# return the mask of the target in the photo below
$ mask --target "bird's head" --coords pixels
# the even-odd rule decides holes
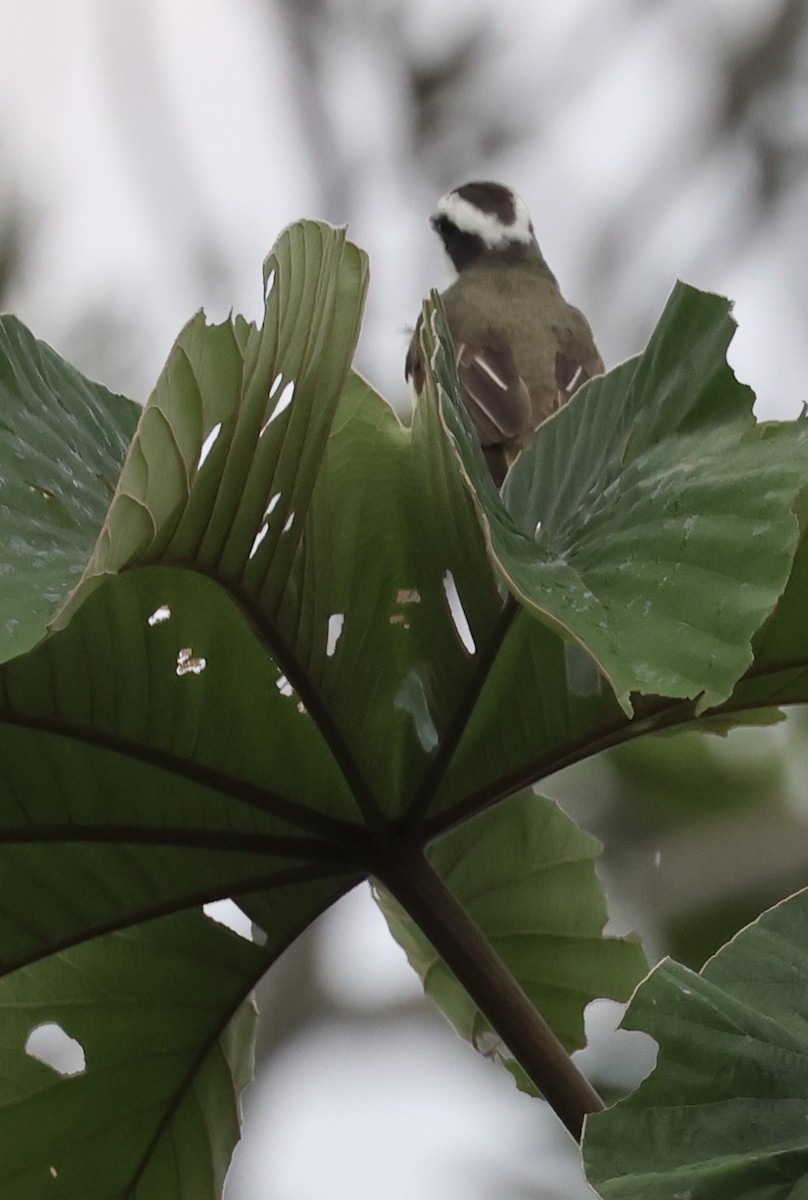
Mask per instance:
[[[528,210],[524,200],[509,188],[496,182],[480,181],[467,183],[445,194],[439,202],[430,222],[440,237],[447,253],[458,273],[483,259],[522,262],[541,257]]]

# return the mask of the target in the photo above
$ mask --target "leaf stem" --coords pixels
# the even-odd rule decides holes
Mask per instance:
[[[573,1136],[580,1143],[584,1115],[604,1109],[604,1103],[575,1065],[555,1034],[496,952],[420,851],[392,851],[375,874],[416,923]]]

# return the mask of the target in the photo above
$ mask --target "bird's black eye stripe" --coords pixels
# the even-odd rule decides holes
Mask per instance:
[[[477,235],[460,230],[449,217],[444,214],[437,214],[431,219],[433,227],[439,235],[450,258],[455,268],[459,272],[466,268],[479,258],[485,251],[485,246],[481,238]]]

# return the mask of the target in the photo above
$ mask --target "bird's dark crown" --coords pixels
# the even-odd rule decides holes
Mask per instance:
[[[443,196],[431,221],[456,269],[460,272],[484,257],[494,258],[499,262],[523,262],[537,256],[538,248],[527,207],[521,197],[505,186],[491,181],[477,181],[462,185]]]

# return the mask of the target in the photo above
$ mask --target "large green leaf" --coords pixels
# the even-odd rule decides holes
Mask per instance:
[[[0,317],[0,542],[0,662],[27,650],[44,636],[48,621],[81,576],[105,515],[140,409],[138,405],[87,380],[29,333],[13,316]]]
[[[85,1200],[109,1200],[110,1196],[163,1197],[173,1200],[217,1200],[239,1130],[239,1094],[251,1078],[254,1008],[243,999],[266,966],[267,950],[248,943],[197,912],[188,912],[74,947],[0,981],[0,1058],[0,1187],[7,1200],[46,1200],[55,1195]],[[85,1063],[71,1074],[39,1059],[32,1033],[55,1027],[80,1045]]]
[[[713,957],[698,975],[666,959],[639,988],[624,1019],[623,1027],[647,1031],[660,1045],[656,1069],[637,1091],[612,1109],[588,1118],[584,1147],[588,1178],[606,1200],[669,1200],[686,1195],[691,1200],[773,1200],[804,1195],[808,1184],[808,1069],[808,1008],[805,982],[808,975],[808,892],[803,891],[764,913]]]
[[[492,560],[522,605],[581,645],[591,656],[630,715],[632,692],[699,699],[701,710],[723,702],[752,661],[751,638],[771,612],[787,581],[798,535],[793,506],[808,472],[808,428],[797,422],[782,424],[776,436],[761,438],[751,419],[752,392],[736,382],[723,357],[734,328],[726,301],[678,285],[643,355],[589,384],[547,423],[510,472],[502,502],[488,477],[464,406],[450,400],[456,386],[449,361],[443,364],[442,414],[460,455],[479,510]],[[441,353],[425,321],[426,348],[433,357]]]
[[[0,678],[5,724],[2,729],[0,832],[3,868],[0,872],[0,962],[12,967],[74,939],[192,903],[283,882],[296,873],[302,880],[346,872],[346,849],[338,851],[341,829],[326,812],[351,806],[345,783],[309,717],[277,689],[277,671],[242,614],[210,581],[186,571],[146,568],[109,581],[92,595],[66,629],[23,658],[7,664]],[[177,675],[178,651],[192,647],[207,655],[203,673]],[[171,607],[172,618],[150,628],[147,617],[161,606]],[[289,744],[297,748],[299,759],[284,752]]]
[[[432,865],[521,984],[569,1052],[584,1045],[583,1009],[595,996],[625,1000],[648,969],[638,940],[602,936],[607,916],[602,890],[593,866],[601,847],[595,838],[579,829],[552,800],[531,792],[521,792],[493,811],[480,815],[442,837],[429,852]],[[524,1090],[536,1091],[476,1005],[399,904],[380,886],[376,893],[392,931],[424,983],[425,990],[450,1019],[459,1033],[487,1056],[501,1058],[512,1069]]]
[[[367,280],[366,257],[338,231],[309,220],[290,227],[265,262],[264,281],[268,301],[260,330],[238,318],[210,328],[201,313],[182,332],[140,420],[111,508],[78,592],[61,616],[61,625],[99,578],[140,562],[175,561],[215,575],[267,616],[275,613],[283,595],[286,576],[300,544],[311,497],[357,337]]]
[[[235,565],[227,560],[237,542],[242,548],[257,509],[245,492],[288,480],[302,526],[350,361],[364,289],[365,261],[337,232],[306,226],[282,240],[267,268],[278,270],[262,334],[238,320],[213,328],[198,319],[186,330],[138,425],[110,511],[88,564],[107,503],[74,505],[70,572],[59,575],[21,649],[43,637],[46,622],[84,568],[84,581],[56,621],[60,631],[6,664],[0,680],[0,951],[12,1057],[3,1065],[9,1091],[2,1108],[10,1127],[30,1130],[0,1154],[3,1194],[51,1195],[58,1177],[65,1195],[217,1196],[237,1131],[229,1060],[242,1087],[251,1043],[251,1026],[241,1018],[224,1033],[256,979],[308,922],[359,878],[350,830],[360,813],[326,735],[282,672],[286,648],[270,617],[290,577],[287,563],[273,577],[274,601],[262,604],[250,564],[256,529]],[[160,978],[168,956],[141,948],[151,937],[133,926],[225,896],[235,897],[263,930],[263,941],[223,991],[207,980],[219,956],[224,974],[230,936],[187,914],[177,929],[181,950],[173,974],[181,1005]],[[53,1075],[23,1054],[26,1031],[42,1020],[55,1020],[94,1051],[85,1076],[54,1088]],[[40,393],[44,428],[63,420],[73,376],[49,350],[41,351],[50,368]],[[119,473],[122,447],[111,436],[87,467],[103,493]],[[222,461],[206,474],[203,445],[219,418],[226,424],[231,477]],[[75,384],[84,407],[74,421],[88,443],[103,398]],[[35,353],[25,334],[9,350],[8,374],[22,379]],[[294,403],[273,423],[264,414],[283,398],[282,372],[298,381]],[[47,559],[54,540],[43,521],[32,527],[36,555]],[[187,1021],[188,995],[204,994],[204,1027]],[[296,546],[291,510],[275,533]],[[21,406],[8,436],[22,437],[28,416]],[[142,1007],[130,980],[135,971],[145,989]],[[88,1018],[73,1022],[70,1006],[79,1002]],[[264,492],[258,526],[275,492]],[[43,438],[42,454],[59,455]]]
[[[801,703],[808,700],[808,629],[804,617],[808,599],[808,489],[802,493],[797,509],[801,530],[801,536],[788,584],[776,610],[756,638],[753,668],[741,682],[727,707],[730,711],[743,710],[757,706]],[[779,429],[777,425],[770,427],[771,435],[777,436]]]
[[[120,933],[230,895],[267,933],[258,971],[320,910],[363,876],[383,878],[398,846],[410,854],[456,825],[434,848],[434,860],[568,1046],[579,1044],[583,1006],[595,994],[625,995],[641,967],[638,947],[601,938],[604,905],[591,868],[592,843],[569,834],[577,864],[563,862],[565,830],[534,799],[483,811],[533,779],[642,730],[691,719],[694,707],[651,697],[632,723],[582,646],[510,598],[487,554],[491,511],[504,512],[480,468],[462,423],[445,435],[454,410],[431,378],[409,431],[350,365],[367,281],[365,257],[336,229],[304,221],[283,234],[266,264],[266,312],[260,330],[238,318],[214,326],[197,317],[183,331],[140,421],[121,470],[121,437],[100,438],[87,485],[94,502],[69,510],[80,529],[36,619],[0,673],[0,960],[10,992],[24,979],[28,997],[50,995],[50,971],[86,949],[87,988],[106,948],[134,945]],[[720,470],[750,469],[749,509],[770,514],[761,555],[737,554],[735,584],[724,572],[721,597],[732,650],[718,671],[726,685],[786,577],[795,524],[789,508],[802,458],[803,432],[788,428],[759,439],[723,364],[723,333],[703,338],[703,301],[685,293],[641,387],[624,367],[602,384],[618,399],[628,387],[636,415],[628,499],[655,487],[667,452],[694,445],[693,470],[687,478],[675,463],[678,503],[717,520],[715,495],[733,497],[726,516],[734,530],[737,482],[714,484],[715,459],[700,454],[702,442],[727,436]],[[574,426],[589,411],[581,396],[559,426],[574,445],[586,495],[609,537],[626,499],[619,487],[598,501],[592,493],[605,425]],[[67,370],[43,350],[53,368],[39,395],[45,426],[57,428]],[[444,974],[443,998],[462,1028],[476,1037],[483,1028],[475,1008]],[[30,347],[24,338],[7,347],[7,371],[24,379]],[[31,554],[50,562],[50,527],[33,523]],[[524,943],[498,918],[512,907],[530,926]],[[163,1200],[158,1176],[145,1173],[138,1200]],[[89,403],[76,409],[75,424],[106,428]],[[106,518],[96,490],[121,475]],[[208,943],[192,922],[185,929],[191,958]],[[255,976],[246,970],[234,986],[231,1013]],[[694,601],[685,590],[671,594],[690,620]],[[555,932],[552,955],[538,932],[544,919]],[[534,865],[556,852],[558,868],[535,874]],[[209,1028],[223,1029],[229,1011],[222,1002]],[[693,534],[699,554],[710,541],[706,527]],[[575,513],[580,502],[570,481],[566,504]],[[506,516],[532,555],[537,545]],[[522,469],[539,471],[540,445]],[[713,382],[699,392],[689,385],[706,374]],[[532,482],[519,504],[530,513]],[[199,1187],[215,1186],[218,1166]],[[649,550],[640,537],[635,562]]]

